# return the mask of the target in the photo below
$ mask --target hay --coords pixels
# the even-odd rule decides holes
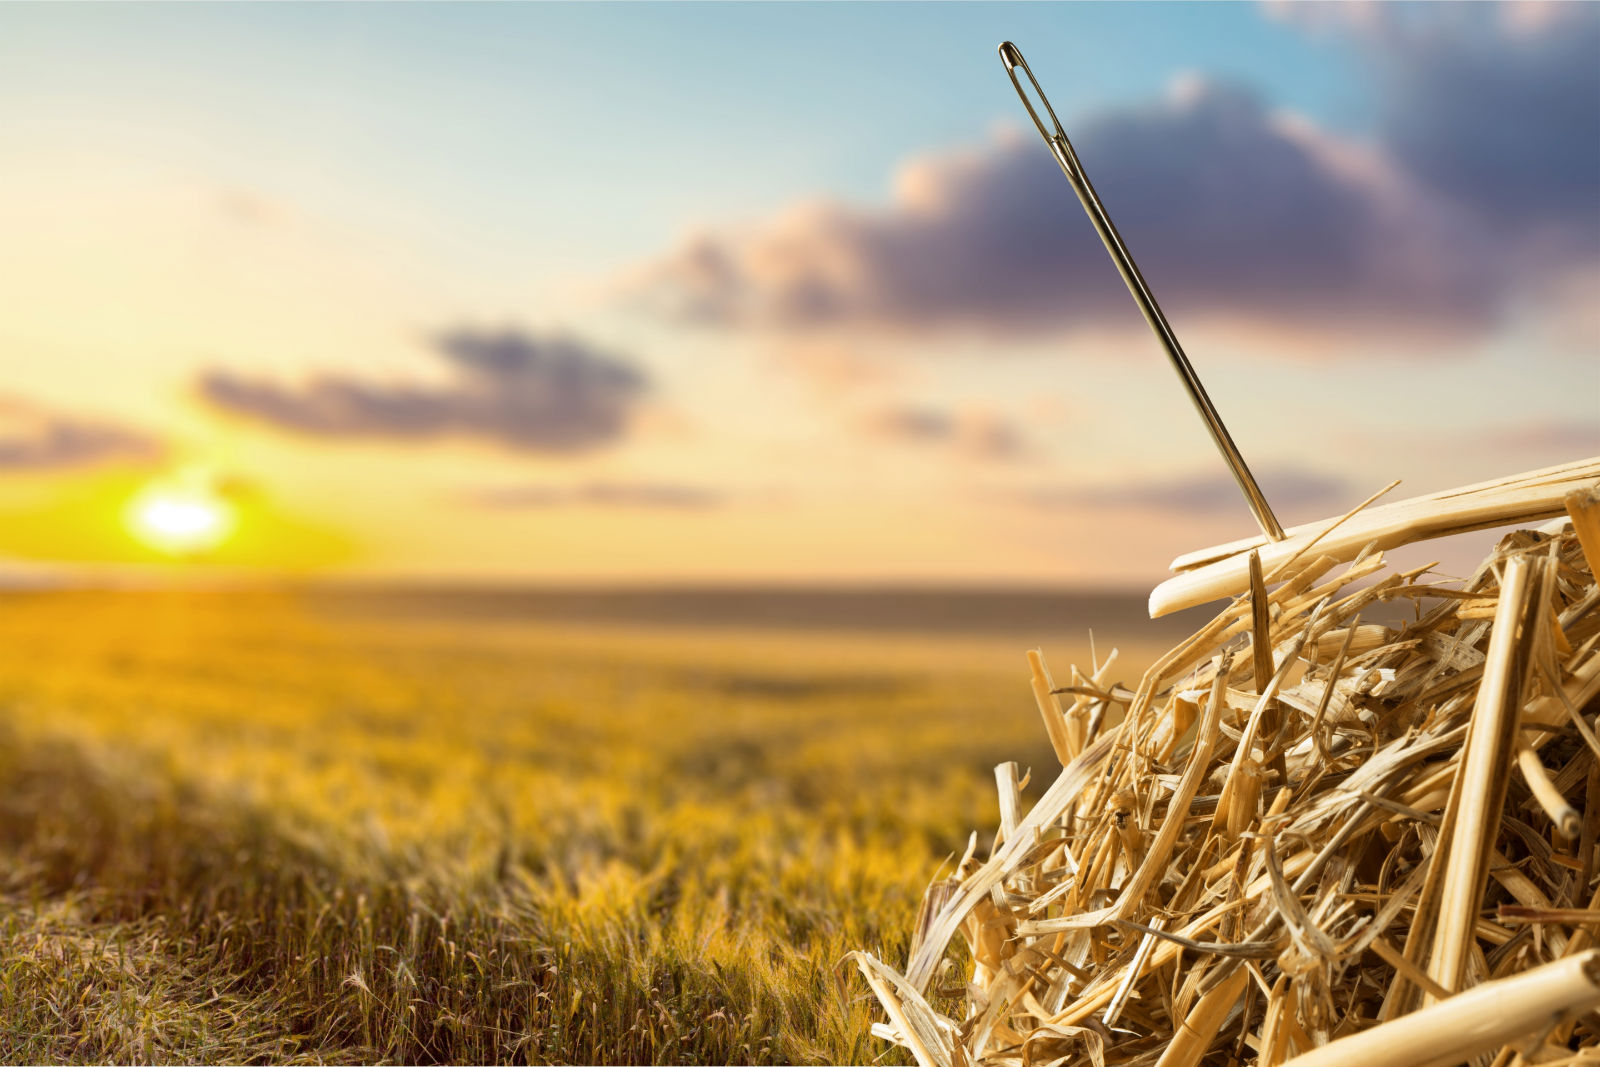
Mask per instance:
[[[1034,694],[1062,771],[1027,812],[1014,763],[997,768],[1002,820],[986,863],[976,861],[976,838],[953,876],[929,886],[903,973],[862,952],[852,954],[890,1018],[873,1029],[926,1064],[1280,1064],[1329,1065],[1544,1062],[1600,1045],[1600,893],[1595,892],[1600,811],[1600,740],[1585,712],[1600,693],[1600,491],[1600,460],[1379,509],[1407,516],[1404,530],[1367,515],[1307,527],[1290,553],[1246,543],[1185,557],[1241,583],[1242,594],[1208,625],[1149,668],[1135,692],[1112,683],[1109,662],[1056,686],[1039,652],[1028,654]],[[1555,481],[1566,517],[1506,536],[1468,580],[1428,580],[1428,569],[1390,572],[1378,550],[1448,531],[1546,516]],[[1409,619],[1393,628],[1361,618],[1381,603]],[[1347,526],[1373,535],[1351,550]]]

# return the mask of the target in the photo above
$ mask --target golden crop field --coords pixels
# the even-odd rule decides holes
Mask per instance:
[[[289,593],[9,594],[0,615],[0,839],[5,861],[0,1047],[7,1061],[867,1062],[881,1054],[864,985],[836,964],[854,947],[900,959],[922,889],[972,828],[994,827],[993,765],[1010,758],[1048,773],[1049,752],[1026,683],[1022,644],[1001,637],[445,619],[387,609],[346,610]],[[1058,671],[1084,648],[1058,646]]]

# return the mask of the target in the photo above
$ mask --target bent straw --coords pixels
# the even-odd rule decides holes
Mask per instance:
[[[1227,464],[1265,536],[1274,542],[1283,539],[1285,533],[1207,394],[1199,378],[1087,176],[1046,97],[1017,47],[1008,41],[999,46],[999,55],[1017,92],[1034,123],[1078,197],[1146,321],[1162,345]],[[1045,125],[1015,73],[1020,66],[1052,123],[1053,133]]]
[[[1339,561],[1354,559],[1370,546],[1382,552],[1415,542],[1500,526],[1552,518],[1566,513],[1565,499],[1576,490],[1589,490],[1600,477],[1600,457],[1593,457],[1522,474],[1369,508],[1337,520],[1323,520],[1291,528],[1285,540],[1266,544],[1256,537],[1181,555],[1170,566],[1179,573],[1159,584],[1150,594],[1149,613],[1152,618],[1246,591],[1249,587],[1249,552],[1258,548],[1263,569],[1270,575],[1315,540],[1318,552]]]

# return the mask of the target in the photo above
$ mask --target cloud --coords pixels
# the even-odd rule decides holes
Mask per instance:
[[[1025,451],[1023,437],[1014,424],[995,414],[977,409],[956,412],[912,405],[881,409],[861,421],[861,428],[869,437],[900,444],[948,448],[968,458],[990,460],[1016,458]]]
[[[1079,155],[1156,293],[1179,324],[1213,316],[1319,334],[1411,328],[1465,335],[1486,329],[1553,274],[1600,257],[1600,10],[1588,4],[1544,17],[1383,9],[1343,33],[1359,33],[1384,91],[1378,131],[1366,142],[1333,134],[1300,117],[1273,111],[1253,92],[1200,76],[1180,77],[1160,102],[1093,115],[1072,130]],[[888,205],[870,208],[826,199],[803,202],[747,226],[703,229],[623,282],[628,298],[671,318],[722,326],[766,326],[793,333],[839,326],[934,332],[963,327],[1010,334],[1108,325],[1142,329],[1139,318],[1067,183],[1032,132],[1000,132],[974,149],[923,154],[901,166]]]
[[[1544,454],[1567,455],[1577,458],[1600,454],[1600,419],[1588,421],[1541,420],[1499,428],[1477,436],[1479,443],[1489,443],[1497,449],[1526,451]]]
[[[1146,481],[1131,481],[1109,485],[1078,487],[1043,487],[1023,492],[1021,503],[1040,510],[1077,510],[1122,509],[1177,514],[1211,514],[1238,509],[1242,514],[1247,505],[1237,485],[1226,472]],[[1295,468],[1272,468],[1254,472],[1267,498],[1281,518],[1287,513],[1339,506],[1349,496],[1348,487],[1341,479],[1319,472]]]
[[[0,471],[36,471],[84,468],[117,462],[140,462],[158,460],[166,450],[157,438],[142,431],[107,421],[82,419],[46,412],[23,401],[0,401]]]
[[[197,386],[201,398],[213,408],[307,436],[342,438],[427,439],[450,436],[487,440],[520,451],[572,454],[610,444],[624,435],[635,407],[648,388],[644,375],[630,363],[567,337],[541,338],[510,329],[498,332],[455,329],[431,338],[433,349],[449,364],[453,378],[444,384],[399,384],[366,380],[351,375],[327,374],[298,385],[286,385],[215,368],[203,373]]]
[[[799,376],[821,394],[834,396],[865,389],[895,384],[906,376],[906,367],[888,352],[840,343],[836,340],[819,337],[784,338],[774,349],[768,362],[775,370]]]
[[[480,490],[469,494],[468,501],[480,507],[509,510],[577,507],[655,510],[704,510],[720,506],[726,500],[722,493],[701,487],[666,483],[624,483],[590,482],[571,486],[543,485],[519,485]]]
[[[1248,91],[1189,78],[1156,107],[1107,115],[1084,125],[1076,147],[1152,285],[1174,313],[1241,312],[1289,323],[1347,317],[1353,312],[1394,318],[1417,309],[1436,317],[1479,314],[1493,280],[1426,211],[1418,211],[1400,176],[1307,125],[1275,117]],[[727,325],[766,324],[794,329],[856,323],[910,330],[973,326],[1005,332],[1048,330],[1070,325],[1138,324],[1137,313],[1063,177],[1036,139],[1004,131],[976,150],[923,155],[902,167],[890,206],[874,211],[825,201],[801,205],[745,232],[701,233],[630,281],[628,291],[651,307],[681,319]]]
[[[1347,5],[1283,5],[1281,15],[1354,40],[1381,88],[1380,140],[1387,154],[1416,180],[1467,208],[1499,236],[1519,241],[1534,240],[1543,254],[1593,256],[1600,246],[1597,188],[1600,182],[1600,9],[1593,4],[1499,4],[1495,5],[1371,5],[1359,12],[1340,10]]]

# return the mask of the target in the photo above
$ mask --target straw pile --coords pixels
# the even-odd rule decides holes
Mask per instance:
[[[873,1029],[926,1064],[1296,1064],[1302,1066],[1600,1062],[1600,893],[1595,892],[1600,821],[1600,750],[1590,706],[1600,694],[1600,492],[1600,460],[1544,478],[1540,508],[1497,503],[1471,520],[1480,527],[1567,512],[1552,523],[1506,535],[1470,579],[1426,581],[1429,568],[1393,573],[1377,549],[1449,530],[1407,517],[1406,530],[1375,533],[1351,552],[1321,553],[1353,516],[1298,532],[1264,569],[1261,551],[1233,552],[1248,588],[1200,632],[1152,665],[1134,692],[1112,683],[1112,661],[1055,685],[1039,652],[1029,653],[1035,695],[1062,771],[1026,813],[1016,764],[997,767],[1001,821],[986,863],[977,859],[976,835],[953,876],[929,886],[903,974],[864,951],[852,954],[889,1018]],[[1407,620],[1394,628],[1362,619],[1378,605]],[[1430,509],[1424,498],[1388,508]]]

